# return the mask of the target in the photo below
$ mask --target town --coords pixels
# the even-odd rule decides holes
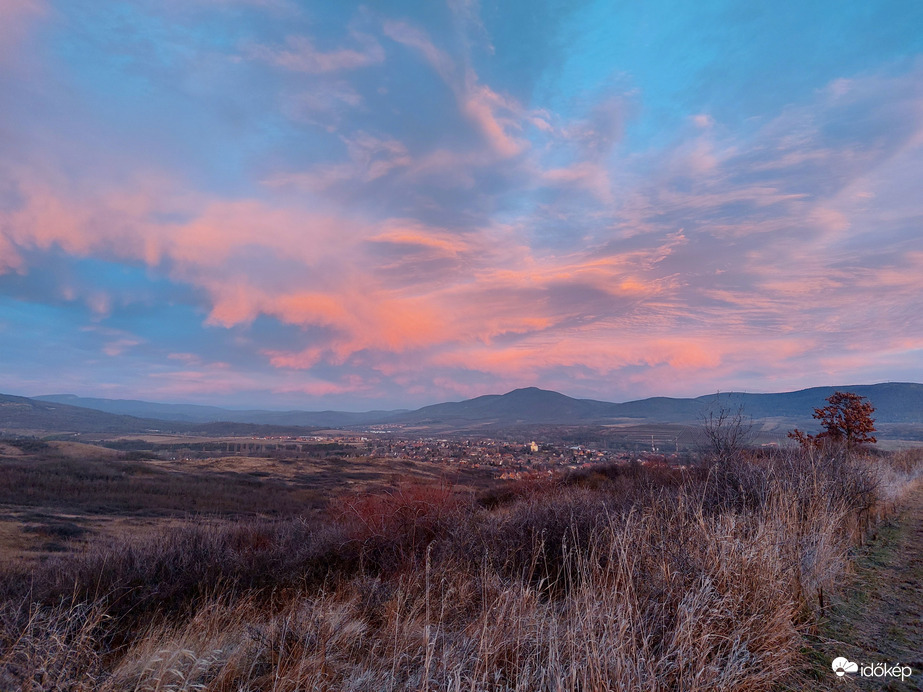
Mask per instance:
[[[631,437],[607,437],[599,435],[582,435],[570,431],[547,429],[539,440],[520,438],[515,433],[500,431],[494,436],[410,436],[391,429],[353,431],[329,430],[307,435],[279,435],[209,438],[148,435],[143,438],[99,440],[100,445],[131,454],[136,459],[146,458],[179,461],[196,459],[246,457],[250,459],[302,460],[339,458],[345,460],[409,461],[437,465],[448,471],[454,468],[486,470],[499,479],[513,479],[589,467],[600,464],[657,463],[683,465],[689,462],[695,448],[695,438],[691,432],[681,438],[673,434],[653,433]]]

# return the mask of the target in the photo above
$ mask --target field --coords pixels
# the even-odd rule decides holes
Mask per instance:
[[[427,463],[343,455],[233,456],[163,459],[158,458],[124,459],[128,454],[97,445],[68,442],[19,442],[20,446],[0,442],[0,557],[9,562],[40,560],[54,554],[84,549],[88,545],[127,535],[145,535],[175,529],[186,524],[260,518],[285,518],[311,516],[321,512],[331,499],[350,492],[380,492],[407,481],[426,483],[451,482],[458,490],[480,488],[490,481],[491,474]],[[156,438],[158,444],[182,442],[186,445],[217,441],[207,438]]]
[[[4,573],[0,582],[0,688],[31,690],[685,690],[833,689],[837,681],[813,640],[851,565],[851,556],[922,475],[923,455],[917,451],[871,454],[762,450],[681,466],[664,463],[607,463],[532,480],[502,483],[483,470],[338,454],[317,458],[222,456],[197,459],[125,459],[123,453],[70,443],[4,445],[0,468]]]

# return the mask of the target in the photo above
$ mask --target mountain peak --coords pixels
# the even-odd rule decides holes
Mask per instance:
[[[523,396],[546,396],[563,397],[570,398],[565,395],[552,390],[546,390],[533,386],[528,387],[518,388],[510,391],[503,395],[504,397]]]

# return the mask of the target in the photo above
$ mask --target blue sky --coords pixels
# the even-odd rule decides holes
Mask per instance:
[[[0,391],[30,395],[56,393],[239,405],[349,409],[419,405],[538,384],[573,395],[612,400],[730,390],[775,391],[815,385],[922,379],[923,212],[917,181],[923,178],[923,6],[915,2],[829,3],[394,2],[306,4],[280,0],[180,0],[107,3],[11,0],[0,9],[0,306]]]

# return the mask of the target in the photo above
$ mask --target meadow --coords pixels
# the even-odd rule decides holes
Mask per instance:
[[[201,465],[181,471],[141,461],[48,459],[38,466],[7,459],[0,469],[0,499],[45,509],[53,496],[74,517],[108,512],[120,518],[119,530],[61,538],[67,550],[5,562],[0,580],[0,689],[35,690],[710,690],[821,689],[836,681],[808,646],[851,565],[851,556],[923,474],[923,452],[855,453],[831,449],[747,451],[682,467],[656,463],[604,465],[538,480],[499,484],[471,478],[451,481],[421,467],[356,485],[329,486],[323,502],[307,477],[284,464],[256,476]],[[143,532],[128,530],[132,517],[162,520]],[[362,473],[362,463],[340,461],[340,473]]]

